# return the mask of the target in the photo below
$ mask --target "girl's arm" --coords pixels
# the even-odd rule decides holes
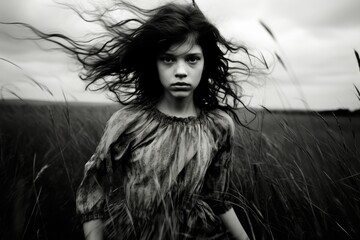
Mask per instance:
[[[122,109],[114,113],[107,123],[102,137],[96,149],[96,151],[85,165],[84,172],[84,177],[78,189],[76,199],[76,206],[77,212],[81,221],[84,222],[83,227],[84,235],[87,240],[103,240],[104,237],[103,226],[104,209],[105,202],[111,188],[111,182],[113,174],[113,170],[111,156],[111,146],[125,130],[134,119],[138,118],[138,115],[131,112],[125,106]],[[127,150],[128,145],[124,144],[125,145],[117,148],[117,155],[122,156]]]
[[[235,239],[242,240],[249,240],[249,238],[246,233],[240,222],[237,217],[233,209],[233,207],[226,212],[222,214],[219,215],[227,229],[228,229],[235,238]]]
[[[103,240],[103,223],[101,219],[95,219],[97,220],[92,220],[84,223],[83,226],[85,237],[86,240]]]

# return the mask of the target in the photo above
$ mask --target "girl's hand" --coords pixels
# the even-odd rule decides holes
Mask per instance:
[[[92,220],[84,223],[83,226],[85,237],[86,240],[103,240],[103,223],[101,219],[95,219],[97,220]]]
[[[235,238],[235,239],[242,240],[249,240],[249,238],[241,224],[236,215],[232,207],[230,210],[223,214],[219,215],[219,216],[222,220],[227,228]]]

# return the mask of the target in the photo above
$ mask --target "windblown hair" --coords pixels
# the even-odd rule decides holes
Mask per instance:
[[[62,34],[47,34],[27,25],[41,38],[59,45],[66,51],[74,55],[83,66],[83,70],[80,74],[80,78],[88,82],[87,88],[98,90],[108,90],[114,94],[116,100],[122,104],[143,104],[156,103],[162,94],[163,88],[160,82],[156,65],[156,59],[158,55],[166,51],[172,44],[180,44],[189,40],[194,44],[201,46],[204,56],[205,63],[201,81],[194,94],[195,104],[202,109],[209,109],[220,108],[231,112],[238,122],[234,109],[247,106],[241,101],[242,89],[239,78],[247,79],[252,73],[252,67],[243,62],[230,59],[229,54],[244,54],[248,58],[257,58],[250,54],[245,46],[237,45],[225,39],[218,30],[204,15],[194,1],[190,4],[181,4],[169,3],[150,10],[140,8],[129,3],[121,1],[102,13],[92,14],[97,18],[90,20],[85,18],[83,14],[73,8],[84,21],[99,23],[107,32],[89,41],[76,41]],[[133,17],[117,21],[109,20],[108,14],[116,10],[124,10],[132,15]]]

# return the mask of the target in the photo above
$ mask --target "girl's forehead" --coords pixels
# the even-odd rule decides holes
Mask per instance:
[[[194,42],[190,41],[184,41],[186,42],[174,44],[170,46],[168,50],[165,51],[165,54],[169,54],[178,56],[182,55],[191,54],[203,54],[201,46]]]

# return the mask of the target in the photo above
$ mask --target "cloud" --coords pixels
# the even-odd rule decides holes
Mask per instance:
[[[266,5],[264,13],[264,17],[268,17],[270,21],[273,18],[277,18],[281,20],[290,21],[297,26],[309,28],[323,28],[327,26],[332,27],[330,28],[338,27],[342,28],[348,26],[358,26],[360,22],[360,18],[358,11],[360,8],[360,2],[355,0],[335,0],[331,1],[325,0],[319,0],[315,1],[309,0],[298,1],[294,0],[271,0],[264,3]]]
[[[353,83],[358,82],[359,74],[353,50],[360,52],[360,1],[354,0],[319,0],[315,1],[309,0],[298,1],[294,0],[197,0],[198,5],[220,30],[227,37],[245,44],[255,50],[261,50],[272,61],[274,51],[280,55],[288,67],[288,71],[282,68],[280,64],[276,64],[273,72],[261,87],[248,89],[247,94],[254,96],[252,105],[257,106],[264,104],[273,108],[280,108],[284,106],[296,108],[306,108],[305,100],[311,108],[324,109],[344,107],[354,109],[359,107],[358,101],[353,94]],[[73,60],[58,52],[40,51],[34,42],[25,42],[13,41],[1,34],[5,31],[4,26],[0,26],[0,56],[12,60],[22,66],[26,73],[31,73],[34,78],[47,85],[61,98],[61,89],[65,89],[68,94],[80,99],[101,99],[101,97],[94,97],[89,93],[83,94],[84,83],[76,77],[78,69]],[[25,21],[47,32],[57,31],[79,38],[89,32],[99,31],[99,28],[80,20],[73,12],[60,8],[48,0],[30,0],[26,1],[14,0],[12,1],[0,1],[0,20],[15,21]],[[3,69],[0,83],[7,83],[22,79],[22,75],[9,70],[6,74]],[[21,88],[26,96],[34,96],[37,90],[27,83],[20,83],[17,88]],[[131,3],[139,3],[143,7],[151,7],[165,1],[158,0],[146,1],[136,0]],[[259,20],[264,21],[275,35],[277,42],[274,41],[260,24]],[[91,7],[86,0],[76,1],[85,8]],[[8,33],[17,34],[25,34],[13,29]],[[111,2],[91,1],[101,5]],[[0,69],[9,68],[2,63]]]

